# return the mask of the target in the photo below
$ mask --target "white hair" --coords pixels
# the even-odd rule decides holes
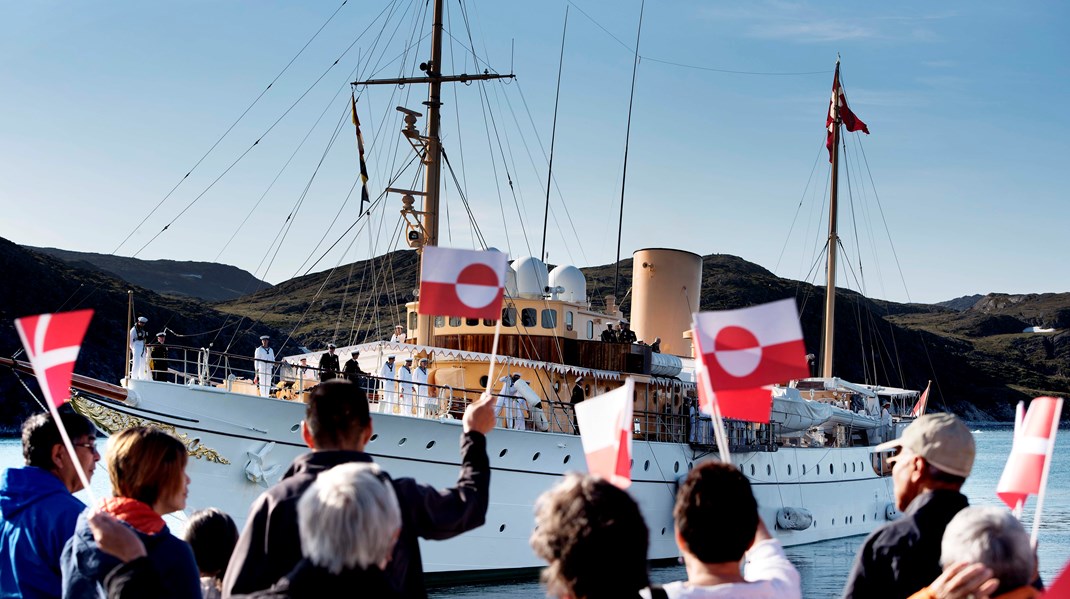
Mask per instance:
[[[999,595],[1027,584],[1032,580],[1035,569],[1035,560],[1029,537],[1018,519],[1008,509],[992,506],[982,507],[967,507],[960,511],[946,527],[941,546],[941,565],[945,568],[958,561],[984,564],[993,571],[993,576],[1000,581]]]
[[[392,484],[380,477],[380,468],[375,463],[350,463],[337,466],[319,475],[316,480],[302,496],[298,504],[299,535],[303,555],[315,565],[328,569],[331,573],[338,574],[347,569],[362,569],[384,565],[391,554],[401,525],[400,509]]]

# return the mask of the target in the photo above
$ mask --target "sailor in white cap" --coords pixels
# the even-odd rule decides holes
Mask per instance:
[[[413,378],[412,371],[413,358],[409,357],[405,359],[404,364],[398,370],[397,376],[400,398],[401,413],[404,415],[415,415],[415,405],[413,396],[414,388],[412,382]]]
[[[429,374],[428,369],[428,358],[420,358],[418,367],[413,372],[413,381],[415,389],[415,396],[417,399],[417,407],[418,415],[422,417],[434,417],[438,412],[437,407],[438,405],[437,398],[432,397],[427,384]]]
[[[273,379],[272,373],[275,360],[275,355],[273,350],[270,346],[270,336],[266,335],[260,336],[261,346],[256,348],[254,355],[254,364],[256,375],[254,382],[258,384],[259,392],[260,396],[268,397],[271,390]]]
[[[407,339],[405,333],[404,328],[401,324],[395,325],[394,334],[390,337],[390,342],[395,343],[406,343]]]
[[[383,389],[378,405],[378,411],[381,413],[394,413],[397,399],[396,386],[396,381],[395,356],[390,355],[382,367],[379,374],[380,379]]]
[[[145,325],[149,322],[146,317],[140,315],[129,333],[129,343],[132,359],[132,365],[129,378],[133,379],[142,380],[150,378],[149,373],[146,349],[146,343],[149,337]]]

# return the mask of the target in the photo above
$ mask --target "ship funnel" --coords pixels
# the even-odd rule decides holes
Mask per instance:
[[[649,344],[661,337],[661,353],[692,357],[692,344],[689,336],[685,339],[683,334],[691,328],[692,313],[699,311],[702,264],[701,256],[687,251],[670,249],[642,249],[633,253],[632,295],[631,310],[631,327],[638,338]]]

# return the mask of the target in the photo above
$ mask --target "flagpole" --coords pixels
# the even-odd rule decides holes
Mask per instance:
[[[90,485],[88,476],[84,470],[71,440],[62,422],[55,405],[46,386],[43,391],[49,406],[50,411],[56,424],[63,442],[75,468],[80,480],[90,499],[90,505],[94,507],[97,505],[97,499]]]
[[[494,382],[494,370],[501,328],[501,319],[498,318],[492,344],[492,351],[489,364],[487,387],[488,392],[493,388]]]
[[[1034,521],[1031,536],[1031,545],[1035,548],[1037,544],[1042,511],[1049,473],[1054,451],[1057,432],[1062,410],[1063,402],[1063,398],[1056,398],[1056,407],[1051,425],[1051,433],[1041,477],[1040,485],[1034,517]]]
[[[126,337],[125,342],[126,349],[125,354],[126,358],[124,370],[127,383],[127,387],[129,387],[129,383],[131,371],[131,354],[132,350],[130,345],[129,332],[132,327],[133,299],[133,291],[128,289],[128,303],[127,326],[125,333]]]

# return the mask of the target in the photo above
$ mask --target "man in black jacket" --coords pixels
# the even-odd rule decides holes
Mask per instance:
[[[292,570],[302,558],[296,509],[299,498],[320,473],[342,463],[373,461],[363,450],[373,432],[365,391],[348,381],[336,380],[319,385],[311,392],[301,435],[312,451],[297,458],[279,483],[262,494],[253,505],[224,577],[224,596],[248,593],[268,588]],[[402,511],[402,528],[386,573],[394,587],[406,597],[426,597],[418,538],[440,540],[450,538],[484,524],[489,501],[490,470],[485,435],[495,426],[492,396],[486,395],[469,406],[464,413],[461,443],[462,466],[456,487],[441,491],[407,477],[391,480]]]
[[[927,586],[941,573],[941,542],[946,526],[957,513],[969,504],[960,490],[971,470],[975,455],[975,444],[969,428],[953,414],[941,413],[921,416],[905,429],[901,437],[877,446],[876,451],[898,450],[888,461],[893,465],[892,475],[897,508],[904,513],[900,518],[879,528],[868,537],[857,556],[843,594],[844,598],[905,598]]]
[[[319,363],[320,375],[320,381],[324,382],[338,377],[338,374],[340,369],[338,356],[335,353],[335,345],[329,342],[327,352],[321,356]]]

